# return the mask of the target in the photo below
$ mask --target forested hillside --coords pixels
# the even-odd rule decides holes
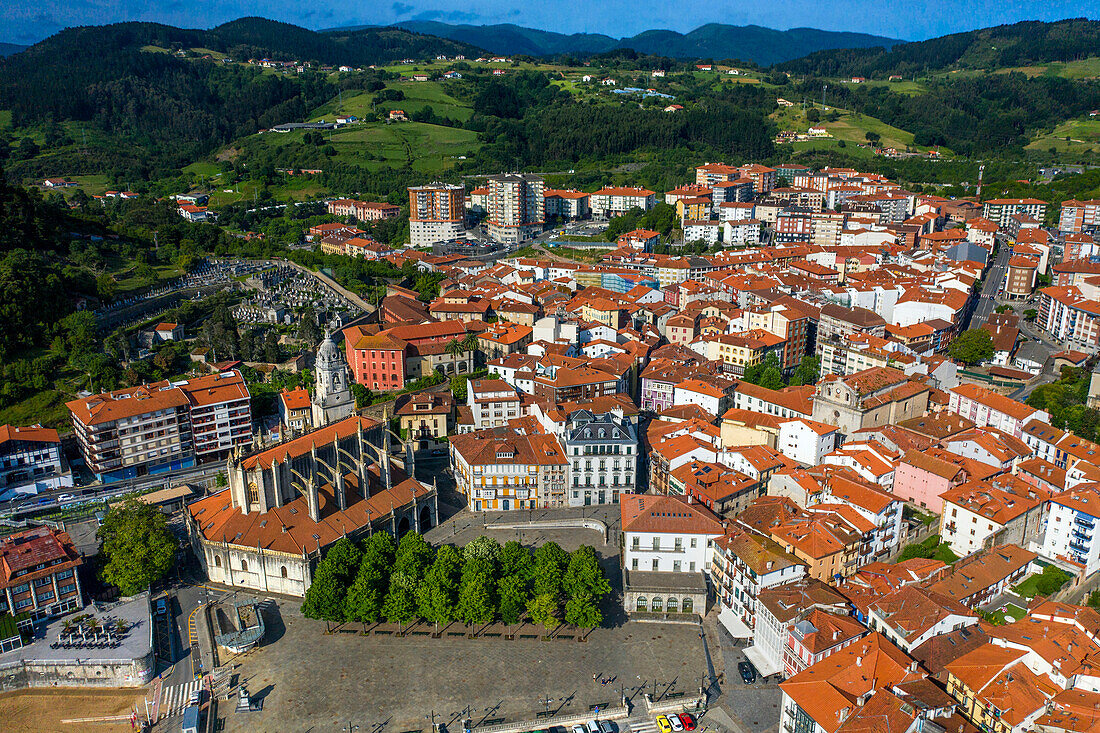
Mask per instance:
[[[0,160],[19,178],[52,175],[61,169],[70,174],[107,172],[135,180],[161,176],[233,140],[279,123],[304,119],[308,113],[336,94],[336,89],[322,74],[308,73],[292,77],[268,74],[258,68],[210,60],[190,59],[155,50],[202,49],[237,58],[268,57],[328,63],[369,64],[405,57],[470,51],[465,45],[393,28],[368,29],[336,37],[262,19],[243,19],[204,32],[149,23],[133,23],[69,29],[0,62],[0,109],[11,110],[11,122],[16,128],[43,127],[53,155],[0,150]],[[57,126],[66,121],[81,123],[79,145],[72,147],[75,136]]]
[[[943,145],[965,155],[1020,153],[1036,130],[1055,125],[1059,121],[1084,115],[1100,106],[1100,85],[1053,77],[1028,78],[1024,74],[1012,73],[941,79],[928,82],[925,92],[914,95],[898,94],[883,86],[831,84],[828,91],[830,104],[873,116],[890,125],[913,132],[915,144],[924,146]],[[821,80],[810,79],[794,86],[795,96],[821,97]]]
[[[982,69],[991,70],[1016,67],[1042,62],[1071,61],[1100,54],[1100,21],[1073,19],[1054,22],[1029,21],[943,36],[924,41],[898,44],[888,50],[884,48],[849,48],[837,50],[822,50],[799,59],[778,64],[778,68],[799,75],[883,78],[893,74],[909,78],[918,74],[956,69]]]
[[[481,87],[474,100],[475,115],[467,126],[482,133],[486,144],[478,156],[482,167],[508,170],[557,162],[568,163],[629,154],[642,155],[655,150],[691,149],[703,155],[761,158],[772,154],[774,130],[766,115],[774,106],[774,97],[760,88],[733,85],[715,93],[706,103],[672,116],[656,108],[639,108],[632,105],[594,105],[575,102],[570,94],[550,84],[544,73],[526,72],[491,80]]]

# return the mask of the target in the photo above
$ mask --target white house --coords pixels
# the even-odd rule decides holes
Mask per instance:
[[[776,446],[779,451],[788,457],[804,465],[814,466],[822,463],[825,455],[834,450],[839,436],[839,428],[834,426],[803,418],[780,422]]]
[[[677,384],[673,391],[673,406],[693,404],[698,405],[711,414],[716,416],[724,414],[729,406],[729,398],[723,390],[700,380],[690,379]]]
[[[692,501],[690,496],[671,496],[637,495],[621,500],[621,507],[623,534],[623,564],[629,570],[667,572],[706,572],[711,562],[714,541],[723,535],[722,524],[718,517],[705,507]]]
[[[1088,576],[1100,569],[1100,540],[1096,536],[1095,528],[1100,521],[1100,491],[1091,487],[1078,487],[1050,498],[1045,532],[1040,554],[1046,557],[1068,560],[1084,566],[1084,574]]]
[[[972,384],[962,384],[949,390],[949,411],[967,418],[980,427],[993,427],[998,428],[1017,438],[1023,438],[1023,426],[1035,418],[1049,424],[1050,418],[1048,413],[1025,404],[983,387]]]
[[[938,593],[911,585],[907,585],[877,600],[868,607],[868,625],[872,630],[879,631],[897,646],[907,653],[934,637],[977,624],[980,619],[973,611],[959,602]]]
[[[724,536],[715,541],[714,556],[710,567],[711,579],[721,606],[718,619],[735,638],[752,638],[756,623],[757,603],[761,590],[799,579],[806,575],[806,565],[773,540],[739,525],[731,525]]]

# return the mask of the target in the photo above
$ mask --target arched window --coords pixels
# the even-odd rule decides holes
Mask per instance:
[[[247,500],[250,504],[254,504],[258,503],[258,488],[256,482],[249,482],[247,489]]]
[[[678,612],[678,602],[676,598],[669,598],[666,607],[666,611],[670,613],[674,613]]]
[[[280,574],[283,579],[286,579],[288,576],[287,569],[284,565],[280,569]]]
[[[639,596],[636,602],[636,610],[639,611],[643,611],[643,612],[647,610],[647,599],[643,596]]]
[[[693,612],[693,603],[692,598],[688,597],[683,599],[682,608],[683,613],[689,613]]]
[[[663,600],[659,597],[655,597],[652,601],[651,609],[655,612],[661,612],[663,609]]]
[[[245,572],[249,571],[248,570],[248,565],[247,561],[242,559],[241,562],[241,570]]]
[[[221,568],[222,566],[221,556],[215,556],[215,567],[217,568]]]

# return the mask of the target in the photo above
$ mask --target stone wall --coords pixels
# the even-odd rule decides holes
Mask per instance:
[[[145,686],[154,675],[153,653],[151,649],[144,658],[131,660],[99,660],[84,662],[77,660],[21,660],[0,666],[0,693],[27,688],[60,687],[82,687],[127,688]]]

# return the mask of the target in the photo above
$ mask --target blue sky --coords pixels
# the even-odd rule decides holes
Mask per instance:
[[[153,21],[186,27],[209,27],[243,16],[258,15],[316,29],[361,24],[384,24],[413,19],[428,19],[456,23],[487,24],[505,22],[560,32],[598,32],[622,38],[650,28],[667,28],[684,32],[708,22],[753,24],[782,29],[804,27],[865,32],[914,41],[953,32],[1027,19],[1050,20],[1073,17],[1100,18],[1100,4],[1093,0],[936,0],[771,0],[765,3],[720,3],[713,0],[604,0],[597,2],[574,0],[480,0],[463,4],[448,0],[380,0],[376,2],[348,2],[344,0],[73,0],[44,4],[39,0],[1,0],[0,5],[0,40],[16,43],[33,43],[66,27],[138,20]]]

